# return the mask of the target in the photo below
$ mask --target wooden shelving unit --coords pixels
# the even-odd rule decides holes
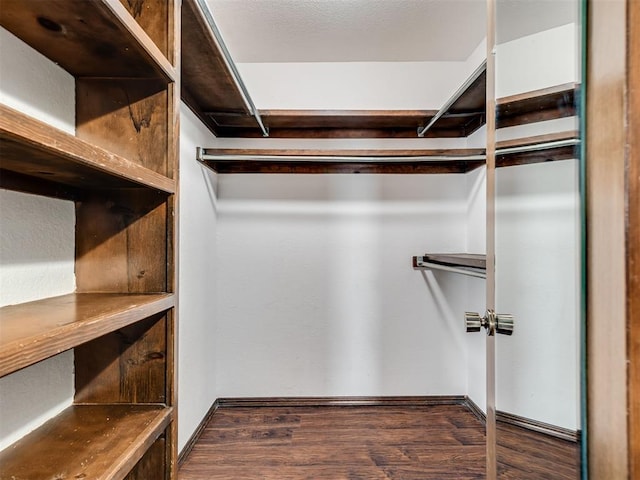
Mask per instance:
[[[175,268],[177,151],[179,99],[176,89],[180,31],[179,1],[73,0],[3,0],[0,10],[0,25],[76,77],[76,135],[71,135],[5,106],[0,106],[0,184],[3,188],[72,200],[76,203],[75,251],[76,293],[0,308],[0,376],[9,375],[59,353],[74,348],[75,404],[0,453],[0,478],[176,479],[176,299]]]

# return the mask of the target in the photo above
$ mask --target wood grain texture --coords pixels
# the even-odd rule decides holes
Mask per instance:
[[[579,444],[574,441],[564,440],[498,421],[497,426],[497,478],[501,479],[524,480],[580,480],[580,467]]]
[[[173,415],[173,409],[156,406],[111,405],[95,406],[76,405],[69,408],[59,415],[0,453],[0,476],[1,480],[22,479],[73,479],[122,480],[168,425]],[[154,476],[146,478],[162,478]]]
[[[629,439],[630,478],[640,478],[640,139],[638,135],[640,131],[640,1],[629,1],[627,25],[628,33],[628,67],[627,89],[628,93],[627,134],[628,153],[627,166],[627,249],[627,302],[629,375],[628,379],[629,397],[629,417],[628,421]]]
[[[0,308],[0,377],[5,375],[140,320],[173,307],[175,298],[170,294],[137,295],[115,294],[72,294]]]
[[[235,83],[231,74],[224,61],[223,53],[218,48],[200,9],[195,0],[183,0],[181,11],[181,21],[182,25],[181,34],[181,95],[183,99],[198,115],[217,136],[217,116],[211,115],[205,116],[203,112],[219,112],[223,120],[231,115],[245,117],[249,127],[258,132],[259,128],[257,123],[250,114]]]
[[[76,283],[78,292],[147,293],[167,292],[168,286],[168,246],[169,242],[167,224],[174,220],[168,217],[168,201],[165,197],[146,191],[127,191],[88,195],[76,203]]]
[[[180,480],[229,479],[386,479],[410,480],[453,479],[485,479],[485,438],[483,421],[464,404],[423,405],[411,404],[412,399],[399,397],[395,405],[382,406],[373,404],[354,406],[319,405],[294,406],[295,399],[282,399],[290,402],[279,406],[258,406],[260,400],[247,399],[242,406],[238,399],[228,406],[219,404],[203,430],[202,434],[182,464],[179,474]],[[499,465],[500,478],[578,480],[577,444],[509,425],[500,425],[500,449],[509,460]]]
[[[166,446],[166,440],[164,437],[160,437],[155,441],[125,478],[125,480],[148,480],[157,478],[159,474],[158,472],[166,472],[166,460],[165,455],[167,447]],[[166,428],[171,428],[172,423]],[[163,480],[162,475],[159,479]],[[167,476],[163,478],[172,478]]]
[[[159,314],[128,326],[76,347],[74,352],[75,374],[75,403],[167,403],[167,326],[166,315]]]
[[[170,130],[173,125],[169,110],[167,86],[156,80],[77,79],[76,84],[76,108],[77,136],[82,139],[123,157],[135,163],[169,178],[173,177],[172,165],[168,164],[169,140]]]
[[[165,58],[171,59],[168,51],[169,45],[169,14],[172,10],[171,2],[164,0],[119,0],[128,12],[149,37],[162,53]]]
[[[22,40],[76,77],[122,77],[163,78],[164,82],[176,79],[176,72],[160,50],[120,3],[116,0],[95,0],[90,2],[79,0],[51,0],[43,1],[3,0],[0,12],[0,24]]]
[[[593,0],[588,2],[588,26],[586,95],[587,241],[587,274],[588,450],[590,479],[629,479],[627,361],[626,264],[625,205],[625,90],[627,70],[626,1],[605,2]]]
[[[2,152],[0,167],[21,175],[82,189],[137,188],[144,186],[170,193],[175,191],[175,182],[166,176],[145,167],[113,152],[68,134],[4,105],[0,105],[0,148]]]
[[[496,103],[497,113],[497,127],[500,128],[544,121],[576,115],[576,95],[579,85],[572,83],[568,83],[498,99]]]
[[[484,434],[480,422],[462,405],[441,405],[416,407],[335,407],[219,408],[178,473],[181,480],[210,479],[366,479],[484,479]]]

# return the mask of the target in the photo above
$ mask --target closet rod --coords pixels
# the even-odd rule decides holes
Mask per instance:
[[[396,162],[419,161],[431,162],[442,161],[473,161],[486,160],[486,155],[450,156],[443,155],[425,156],[333,156],[311,155],[272,155],[250,154],[211,154],[205,153],[205,149],[201,147],[197,147],[197,160],[201,162],[206,161],[279,161],[285,160],[290,161],[310,162],[323,161],[330,163],[359,162],[363,163]]]
[[[444,265],[423,260],[423,257],[416,257],[416,268],[425,269],[429,269],[446,271],[465,275],[480,278],[486,279],[486,273],[478,270],[468,269]]]
[[[269,137],[268,129],[264,125],[260,115],[252,100],[248,91],[224,42],[221,34],[213,18],[205,0],[196,0],[196,4],[201,14],[206,21],[208,27],[218,49],[222,52],[224,61],[226,66],[231,73],[232,79],[238,89],[247,109],[255,119],[259,126],[264,137]]]
[[[560,147],[571,146],[577,146],[581,141],[577,138],[542,143],[532,144],[512,147],[496,149],[496,155],[504,155],[516,153],[521,153],[544,150]]]
[[[417,133],[418,137],[424,137],[425,134],[451,107],[460,97],[480,76],[486,69],[487,62],[486,58],[458,90],[454,93],[444,105],[436,114],[426,126],[421,129],[419,127]]]

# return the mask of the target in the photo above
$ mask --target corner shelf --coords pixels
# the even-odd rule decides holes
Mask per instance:
[[[77,293],[0,308],[0,377],[18,370],[111,332],[174,307],[174,295],[165,293],[155,294],[115,294]]]
[[[486,278],[486,255],[483,254],[451,253],[445,254],[426,254],[422,256],[414,256],[412,259],[414,269],[426,269],[443,270],[480,278]]]
[[[207,148],[198,150],[198,160],[214,171],[220,173],[259,173],[266,174],[275,173],[298,174],[348,174],[352,173],[375,174],[422,174],[445,173],[465,173],[485,164],[485,149],[407,150],[277,150],[255,149],[213,149]]]
[[[62,131],[11,108],[0,104],[0,148],[2,152],[0,167],[3,171],[10,171],[18,174],[22,177],[32,177],[36,179],[62,184],[73,188],[101,190],[120,188],[146,187],[169,193],[175,193],[175,181],[163,175]],[[0,181],[4,184],[11,179],[1,175]]]
[[[66,1],[43,1],[3,0],[0,10],[0,24],[19,38],[76,77],[164,78],[167,82],[176,81],[175,69],[159,49],[118,0]]]
[[[49,478],[72,479],[121,480],[125,478],[164,431],[173,419],[173,408],[153,405],[73,405],[60,414],[0,453],[0,479],[32,479]]]

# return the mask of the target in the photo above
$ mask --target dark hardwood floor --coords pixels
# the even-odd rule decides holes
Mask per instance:
[[[270,479],[287,480],[340,480],[379,479],[410,480],[483,479],[485,470],[485,436],[483,423],[462,404],[410,407],[371,406],[281,407],[221,407],[214,414],[179,471],[179,480],[223,479],[228,480]],[[501,478],[536,479],[577,479],[578,475],[566,464],[565,449],[555,450],[557,446],[575,448],[575,444],[533,433],[531,438],[517,433],[518,427],[508,427],[505,440],[510,446],[501,445],[500,453],[511,460],[501,467]],[[536,450],[534,436],[543,436],[544,451]]]

